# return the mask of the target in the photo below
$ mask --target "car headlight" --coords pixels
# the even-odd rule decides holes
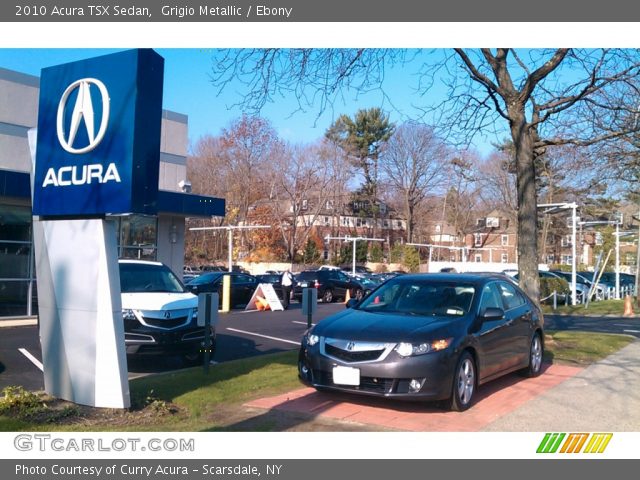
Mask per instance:
[[[305,343],[309,346],[313,346],[317,344],[320,340],[319,336],[311,333],[309,333],[305,335],[304,339]]]
[[[404,342],[398,343],[395,348],[395,351],[402,357],[417,356],[446,349],[451,344],[452,338],[445,339],[440,339],[430,342],[424,342],[416,344]]]
[[[123,308],[122,313],[123,320],[137,320],[133,310],[131,309],[124,309]]]

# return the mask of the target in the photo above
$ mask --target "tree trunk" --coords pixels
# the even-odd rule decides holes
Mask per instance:
[[[524,106],[522,106],[522,111],[512,113],[511,132],[516,151],[517,190],[518,208],[517,216],[518,222],[518,267],[520,275],[520,287],[535,301],[539,301],[540,286],[538,268],[537,233],[537,204],[535,182],[535,169],[533,145],[533,140],[530,128],[525,119]]]

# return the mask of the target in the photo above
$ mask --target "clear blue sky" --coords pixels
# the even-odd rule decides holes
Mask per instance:
[[[163,108],[188,115],[190,141],[194,142],[201,136],[207,134],[216,135],[234,119],[242,114],[241,109],[232,107],[240,98],[237,91],[230,87],[220,97],[209,81],[212,51],[204,49],[155,49],[165,60],[165,76]],[[390,114],[392,120],[396,122],[417,118],[422,113],[413,104],[430,101],[434,98],[422,99],[414,92],[419,82],[416,76],[419,65],[414,68],[396,68],[386,70],[385,89],[394,104],[389,104],[378,91],[369,93],[345,92],[342,100],[319,116],[319,107],[312,108],[305,112],[295,112],[298,106],[295,98],[287,98],[266,106],[262,111],[262,116],[270,120],[282,138],[293,143],[312,142],[322,137],[327,128],[337,116],[344,113],[351,115],[361,108],[381,107]],[[0,49],[0,67],[38,76],[42,68],[114,52],[120,50],[108,49]],[[485,155],[491,151],[490,142],[499,139],[492,138],[478,141],[476,148]],[[444,95],[444,90],[435,88],[429,95]]]

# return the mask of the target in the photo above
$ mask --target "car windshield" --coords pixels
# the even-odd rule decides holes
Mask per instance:
[[[410,315],[433,316],[459,316],[464,315],[469,311],[475,292],[474,285],[439,281],[416,279],[399,279],[385,284],[364,300],[357,308],[368,312],[391,313],[398,313]]]
[[[223,272],[211,272],[209,273],[203,274],[189,282],[189,285],[200,285],[212,283],[216,281],[223,276]]]
[[[121,293],[155,292],[180,293],[185,292],[185,288],[180,281],[170,269],[164,265],[129,263],[119,263],[120,275]]]

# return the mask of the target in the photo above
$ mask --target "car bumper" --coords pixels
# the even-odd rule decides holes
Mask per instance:
[[[192,328],[173,331],[162,332],[152,331],[148,329],[125,332],[125,341],[126,353],[130,355],[137,354],[188,354],[198,351],[204,346],[205,332],[204,328]],[[211,336],[212,342],[215,337],[215,331],[212,331]]]
[[[383,361],[360,363],[349,363],[321,354],[318,348],[309,348],[301,347],[299,355],[298,370],[300,380],[307,385],[320,389],[325,389],[364,395],[409,400],[440,400],[451,397],[455,358],[451,351],[438,352],[404,359],[393,352]],[[359,372],[359,385],[335,384],[332,371],[338,366],[356,368]],[[415,392],[409,387],[412,379],[419,380],[423,386]]]

